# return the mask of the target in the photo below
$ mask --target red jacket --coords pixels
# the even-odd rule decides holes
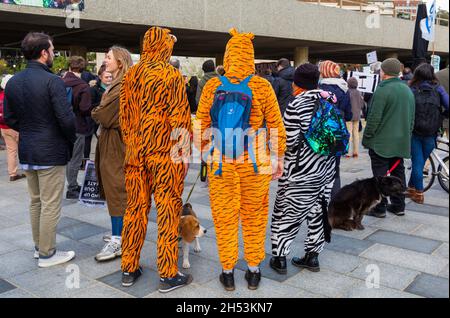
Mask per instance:
[[[6,124],[4,120],[4,116],[3,114],[4,110],[3,109],[4,95],[4,91],[0,91],[0,129],[9,129],[9,128]]]

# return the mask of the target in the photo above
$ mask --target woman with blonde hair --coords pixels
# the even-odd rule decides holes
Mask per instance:
[[[101,128],[96,150],[95,161],[97,176],[101,191],[106,200],[111,218],[112,228],[112,234],[111,239],[106,239],[106,244],[101,251],[95,258],[99,262],[113,259],[122,254],[121,243],[121,236],[123,224],[123,218],[127,204],[127,195],[125,185],[125,179],[123,165],[125,157],[125,145],[123,141],[119,121],[120,97],[120,91],[123,78],[128,69],[132,66],[132,60],[129,51],[121,47],[112,46],[107,54],[105,59],[106,71],[112,74],[113,82],[105,92],[102,98],[100,105],[92,111],[92,118],[100,124]]]

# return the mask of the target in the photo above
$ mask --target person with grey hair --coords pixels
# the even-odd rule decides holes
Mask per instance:
[[[173,66],[175,68],[179,70],[181,70],[181,64],[180,60],[174,57],[172,57],[169,62],[169,64]]]

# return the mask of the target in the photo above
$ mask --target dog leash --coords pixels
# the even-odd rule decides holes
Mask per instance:
[[[401,162],[401,159],[398,159],[395,164],[394,164],[390,170],[388,170],[387,174],[384,176],[390,176],[393,171],[398,167]]]
[[[200,171],[195,182],[194,183],[190,191],[187,199],[185,203],[188,203],[194,189],[196,184],[198,181],[200,177],[201,173],[201,171]]]

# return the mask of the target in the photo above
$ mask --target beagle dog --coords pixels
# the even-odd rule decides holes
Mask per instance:
[[[192,208],[192,206],[190,203],[186,203],[183,207],[181,219],[180,224],[180,234],[182,242],[183,248],[183,268],[187,269],[190,268],[189,257],[189,253],[190,245],[195,239],[194,251],[197,253],[201,252],[201,246],[200,248],[199,238],[203,236],[207,231],[204,227],[201,226],[197,217]]]

